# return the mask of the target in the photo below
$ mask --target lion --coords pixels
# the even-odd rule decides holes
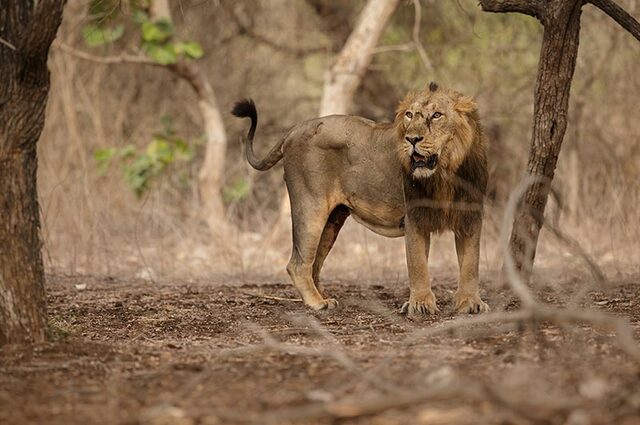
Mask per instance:
[[[318,288],[320,271],[346,219],[351,216],[359,223],[376,233],[387,237],[405,237],[411,296],[400,311],[407,314],[433,314],[439,311],[431,287],[427,267],[430,233],[449,229],[454,232],[460,272],[454,307],[460,313],[476,313],[488,311],[488,305],[479,297],[478,273],[482,204],[487,182],[487,169],[485,149],[475,101],[471,98],[432,83],[425,90],[410,93],[400,102],[394,123],[378,123],[358,116],[334,115],[308,120],[296,125],[261,159],[254,154],[253,145],[258,119],[254,102],[249,99],[238,102],[231,112],[237,117],[250,119],[251,125],[245,142],[247,160],[254,169],[265,171],[283,159],[284,178],[291,202],[293,245],[287,271],[305,304],[314,310],[333,309],[339,304],[335,299],[323,297]]]

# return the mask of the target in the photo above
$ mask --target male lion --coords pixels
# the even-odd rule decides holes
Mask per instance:
[[[336,308],[336,299],[322,297],[317,287],[320,270],[342,226],[349,215],[374,232],[389,237],[405,236],[410,283],[410,297],[401,312],[426,314],[437,312],[435,297],[431,290],[427,268],[430,231],[454,230],[461,275],[454,303],[459,313],[475,313],[489,310],[478,294],[478,268],[482,202],[487,180],[485,151],[475,101],[451,90],[440,89],[433,82],[427,90],[410,94],[400,103],[394,123],[377,123],[360,117],[335,115],[309,120],[296,125],[260,160],[252,150],[257,121],[257,113],[253,100],[245,100],[234,105],[233,116],[251,118],[251,125],[246,142],[246,159],[256,170],[268,170],[280,160],[284,159],[284,177],[291,201],[293,248],[287,271],[306,304],[315,310]]]

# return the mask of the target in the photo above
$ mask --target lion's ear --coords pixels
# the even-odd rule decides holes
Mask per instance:
[[[456,101],[455,106],[455,110],[459,112],[464,114],[468,114],[477,111],[477,105],[476,101],[472,97],[464,96],[460,96]]]

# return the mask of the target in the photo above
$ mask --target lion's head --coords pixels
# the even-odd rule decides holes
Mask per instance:
[[[415,179],[426,179],[437,173],[455,173],[475,143],[479,143],[478,129],[477,105],[473,98],[465,96],[455,91],[440,87],[432,82],[424,91],[410,93],[400,103],[396,112],[395,124],[399,138],[399,156],[407,175]]]

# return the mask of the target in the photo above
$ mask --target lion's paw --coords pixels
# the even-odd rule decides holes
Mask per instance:
[[[478,293],[470,294],[456,293],[454,297],[455,308],[458,314],[473,314],[489,312],[490,310],[489,306],[481,299]]]
[[[322,310],[332,310],[337,308],[338,306],[338,301],[332,298],[322,299],[319,303],[308,306],[317,311]]]
[[[405,302],[401,308],[400,313],[405,314],[409,316],[418,315],[422,315],[435,314],[439,312],[439,310],[436,304],[436,299],[434,294],[431,292],[426,295],[419,297],[410,297],[409,301]]]

